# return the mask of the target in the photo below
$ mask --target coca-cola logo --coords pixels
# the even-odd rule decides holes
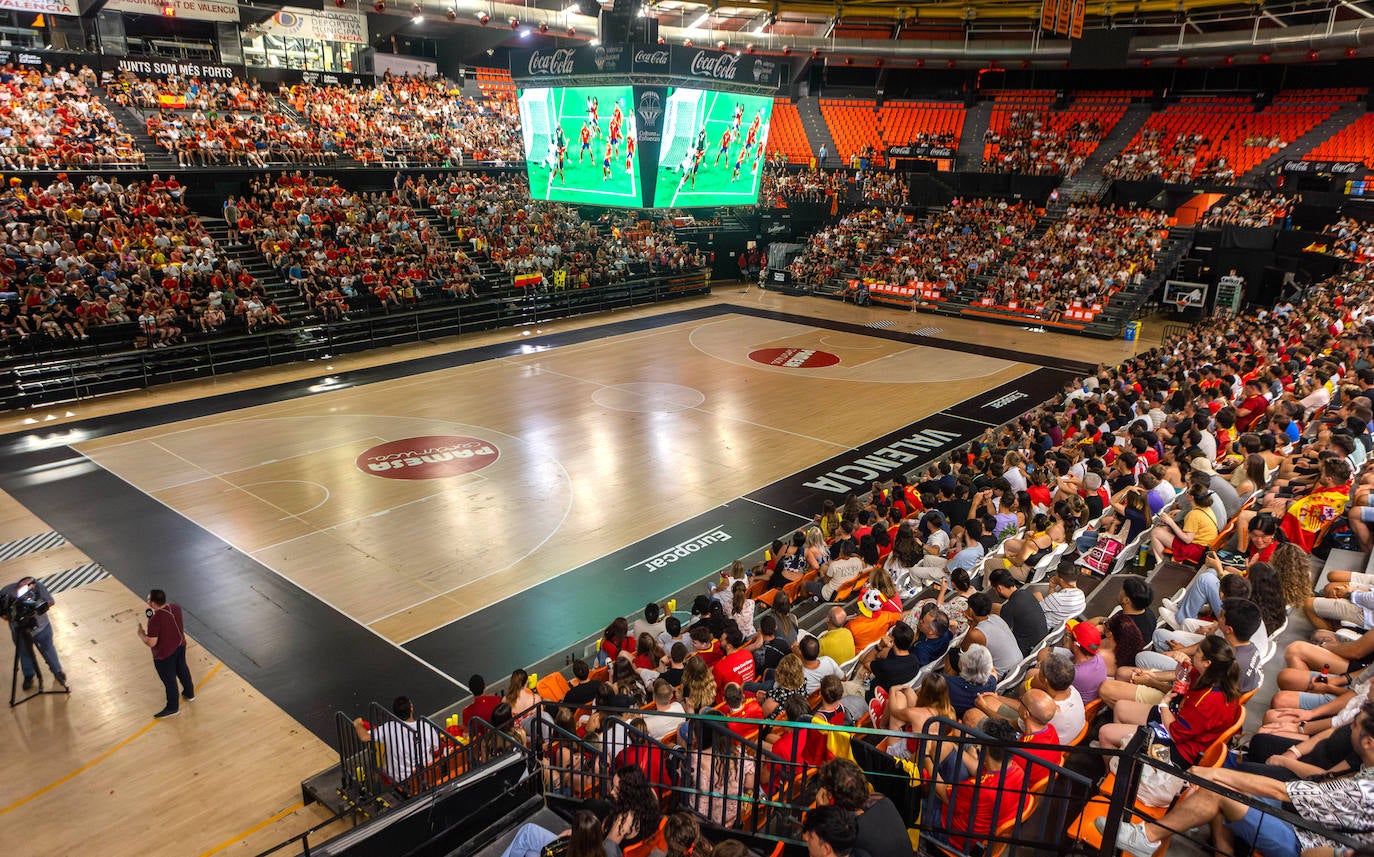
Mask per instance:
[[[705,51],[698,51],[692,59],[690,66],[690,74],[698,76],[708,77],[719,80],[735,80],[738,70],[738,57],[727,53],[712,54]]]
[[[634,59],[635,63],[641,63],[653,65],[667,65],[669,61],[669,54],[667,50],[653,51],[646,51],[642,50],[636,52]]]
[[[567,49],[559,49],[549,53],[543,53],[537,50],[531,54],[528,65],[528,72],[532,75],[563,75],[572,74],[574,70],[574,51]]]

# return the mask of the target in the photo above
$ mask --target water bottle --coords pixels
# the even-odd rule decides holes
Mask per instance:
[[[1142,569],[1146,567],[1149,554],[1149,544],[1148,540],[1142,540],[1141,546],[1136,559],[1136,567]]]
[[[1176,714],[1181,706],[1184,696],[1190,687],[1193,676],[1193,669],[1191,661],[1183,661],[1178,665],[1171,690],[1173,697],[1170,703],[1170,710]]]

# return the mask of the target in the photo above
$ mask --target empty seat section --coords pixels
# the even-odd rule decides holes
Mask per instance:
[[[1374,114],[1366,113],[1322,143],[1305,156],[1303,160],[1331,160],[1363,163],[1374,169]]]
[[[791,163],[809,164],[813,153],[796,105],[785,99],[776,99],[768,132],[766,151],[771,156],[779,152]]]

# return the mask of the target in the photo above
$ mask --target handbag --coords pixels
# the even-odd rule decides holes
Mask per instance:
[[[559,837],[542,848],[539,853],[539,857],[563,857],[567,852],[570,845],[570,837]]]
[[[1100,575],[1106,575],[1111,572],[1125,544],[1112,534],[1101,534],[1092,548],[1080,559],[1079,563],[1093,572]]]
[[[1153,807],[1168,808],[1185,786],[1184,780],[1154,765],[1146,764],[1141,766],[1137,792],[1137,801]],[[1150,729],[1150,740],[1144,752],[1157,762],[1173,767],[1171,749],[1168,743],[1157,740],[1154,729]],[[1120,758],[1114,756],[1109,762],[1109,767],[1115,775]],[[1122,749],[1130,742],[1128,738],[1123,740]]]

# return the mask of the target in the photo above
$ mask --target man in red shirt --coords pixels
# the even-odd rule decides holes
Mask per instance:
[[[486,682],[480,674],[474,674],[469,680],[469,690],[474,694],[474,700],[465,707],[462,712],[462,721],[465,732],[469,729],[470,721],[475,717],[490,722],[493,711],[502,701],[501,697],[484,693],[486,689]]]
[[[755,664],[752,652],[744,649],[742,634],[737,626],[732,625],[726,628],[721,640],[726,655],[716,662],[712,668],[717,688],[716,705],[724,700],[724,687],[733,682],[742,686],[755,680]]]
[[[719,641],[714,639],[708,626],[703,622],[691,627],[690,636],[692,648],[692,654],[702,659],[709,666],[714,667],[716,663],[722,659],[724,655],[720,647]]]
[[[181,608],[175,603],[168,604],[164,590],[152,589],[146,600],[149,607],[147,630],[140,621],[137,630],[138,636],[152,651],[156,671],[165,686],[166,703],[163,709],[155,714],[154,718],[165,718],[179,713],[179,703],[176,684],[180,681],[183,696],[188,702],[195,699],[195,690],[186,660],[186,640]]]
[[[1027,753],[1050,764],[1059,765],[1063,760],[1063,753],[1042,747],[1062,744],[1057,731],[1051,721],[1057,711],[1057,706],[1048,693],[1033,687],[1018,700],[1019,717],[1017,725],[1023,744],[1038,746],[1028,747]],[[1024,767],[1030,766],[1031,770],[1026,772],[1026,779],[1033,784],[1050,776],[1050,770],[1034,764],[1031,760],[1017,756],[1014,761]]]
[[[1250,431],[1252,426],[1265,415],[1270,402],[1262,394],[1263,387],[1260,381],[1256,380],[1246,381],[1244,388],[1244,397],[1236,410],[1236,429],[1239,434]]]

